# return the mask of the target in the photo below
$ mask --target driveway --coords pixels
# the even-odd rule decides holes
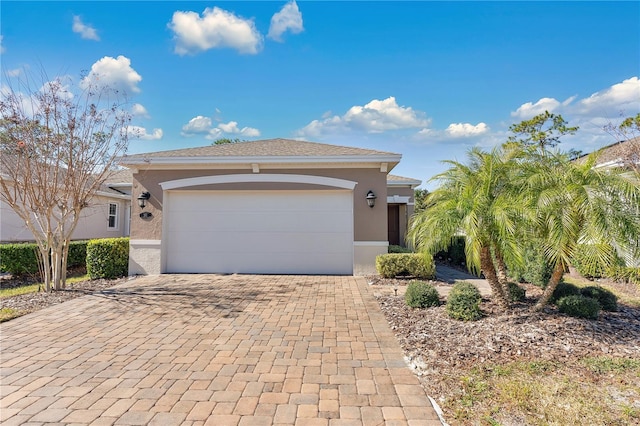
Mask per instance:
[[[141,277],[99,294],[79,298],[1,324],[0,421],[3,425],[58,423],[105,425],[177,424],[194,425],[269,425],[273,424],[328,425],[386,424],[441,425],[422,387],[403,361],[403,354],[363,277],[212,275],[163,275]]]

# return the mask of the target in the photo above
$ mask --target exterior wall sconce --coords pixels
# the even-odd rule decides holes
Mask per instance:
[[[148,191],[144,191],[146,192],[142,192],[137,198],[138,204],[142,210],[143,209],[144,209],[146,205],[146,201],[150,199],[150,194]]]
[[[374,207],[377,197],[372,190],[369,190],[366,196],[366,200],[369,207],[372,208]]]

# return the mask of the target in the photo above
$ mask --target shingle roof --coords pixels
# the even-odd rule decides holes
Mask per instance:
[[[330,157],[353,156],[380,156],[399,155],[394,153],[366,149],[287,139],[268,139],[263,140],[181,149],[123,156],[122,163],[126,164],[132,160],[139,160],[151,158],[186,158],[209,157]]]
[[[640,162],[640,137],[622,141],[600,148],[597,163],[598,166],[610,165],[614,165],[622,166]],[[580,163],[584,162],[589,154],[584,154],[575,160]]]

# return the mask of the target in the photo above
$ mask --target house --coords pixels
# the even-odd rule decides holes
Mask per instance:
[[[388,173],[400,162],[401,154],[286,139],[263,140],[124,156],[119,163],[133,171],[133,196],[143,207],[134,202],[131,229],[129,274],[188,273],[338,274],[367,274],[375,272],[375,256],[386,252],[391,238],[394,243],[404,240],[407,219],[413,208],[413,190],[421,181],[399,177],[388,177]],[[388,220],[393,221],[393,236],[388,233]],[[388,219],[390,210],[395,217]]]
[[[113,172],[109,177],[101,189],[82,212],[76,228],[72,235],[72,240],[82,240],[96,238],[106,238],[128,236],[130,220],[132,175],[130,171],[126,169]],[[0,198],[0,242],[2,243],[34,241],[34,237],[23,221],[6,202]]]

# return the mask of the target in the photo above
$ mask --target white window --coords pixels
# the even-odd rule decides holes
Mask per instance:
[[[114,230],[118,228],[118,204],[116,203],[109,203],[108,206],[108,228]]]

